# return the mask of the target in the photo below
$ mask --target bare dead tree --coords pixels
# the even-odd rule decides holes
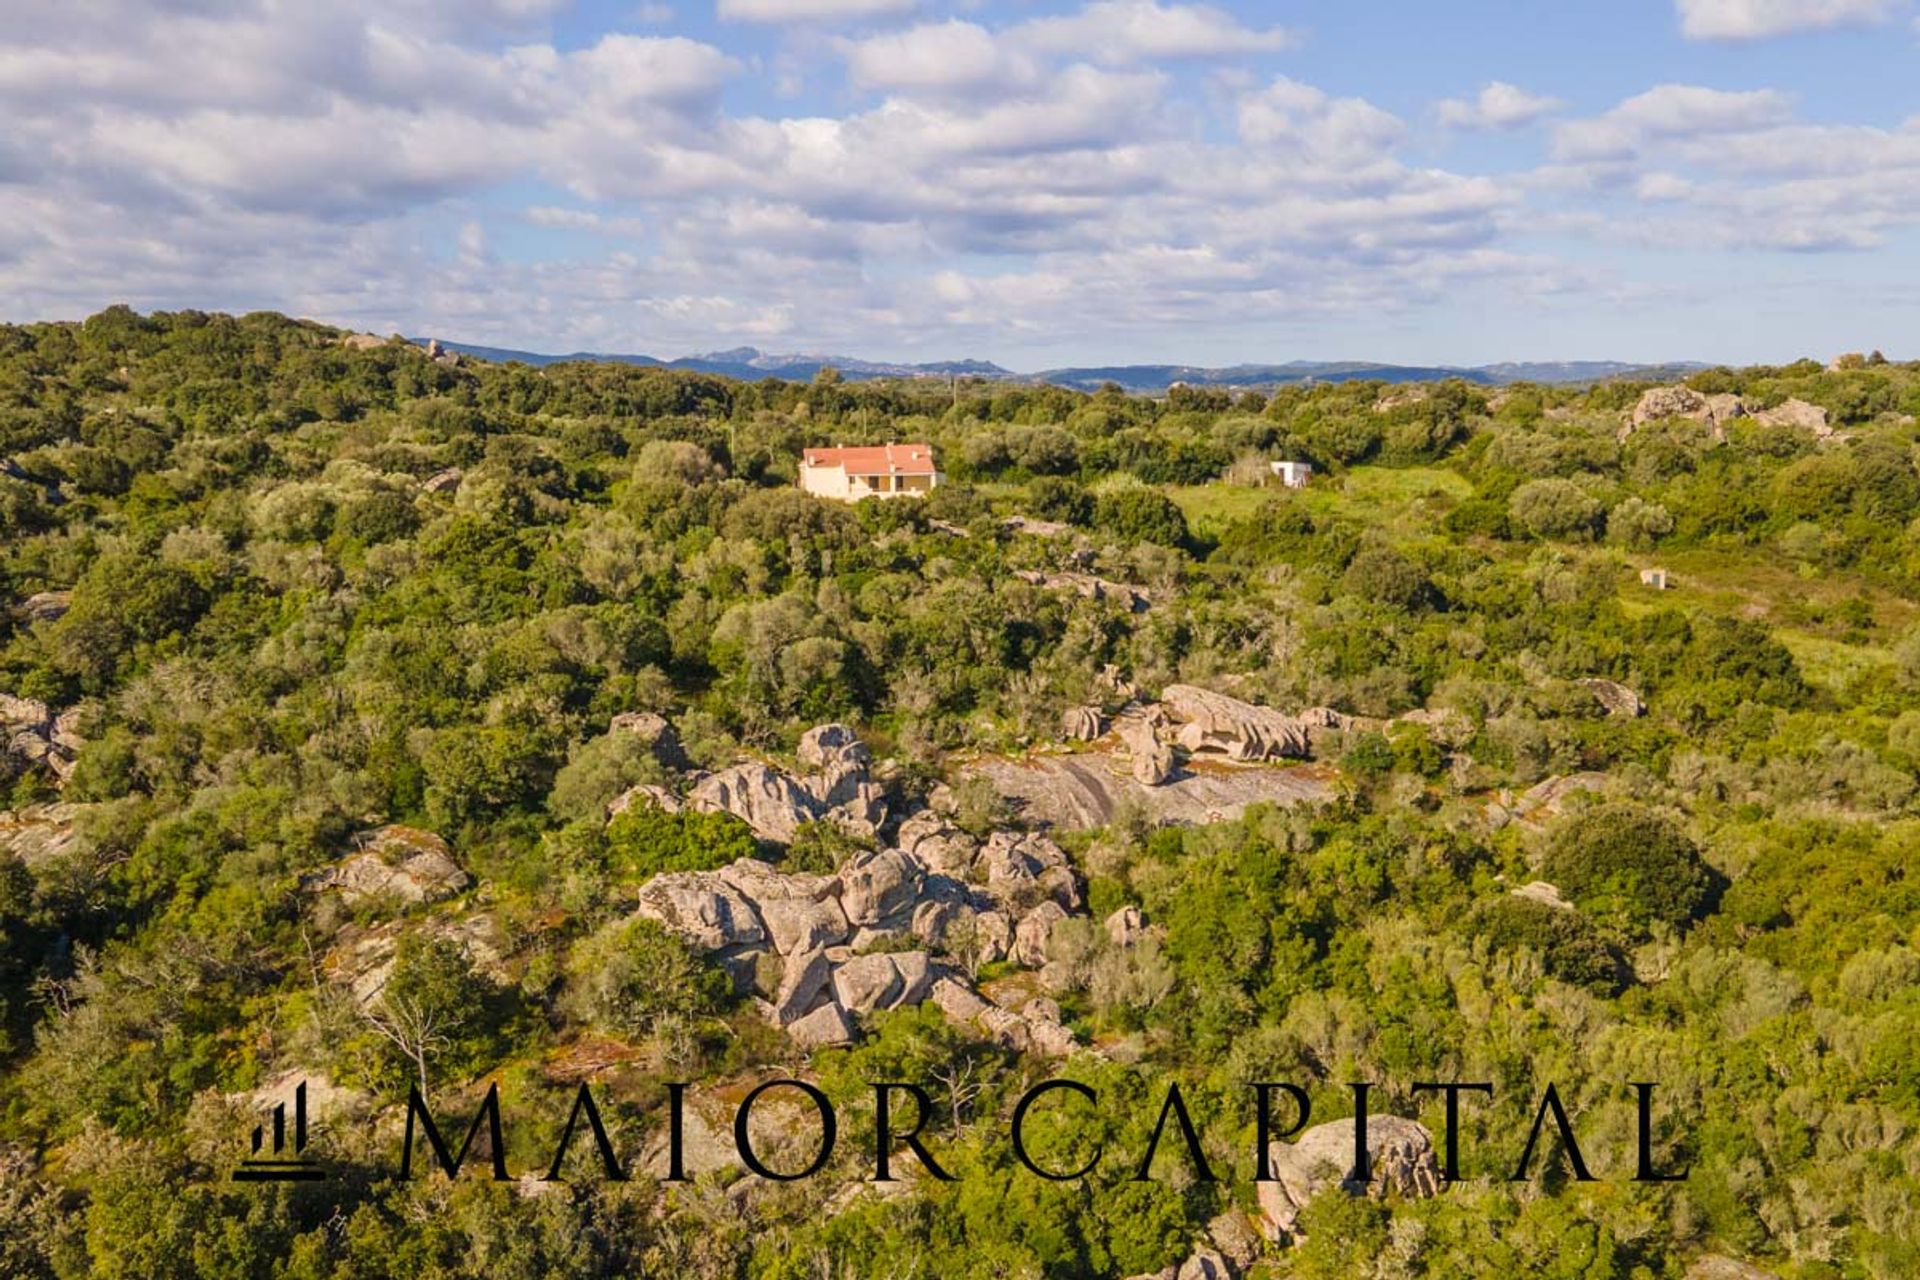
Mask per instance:
[[[988,1086],[990,1073],[983,1059],[968,1055],[957,1055],[933,1071],[932,1079],[946,1090],[949,1108],[951,1133],[957,1137],[963,1127],[963,1114]]]
[[[421,1097],[426,1098],[428,1091],[427,1059],[430,1053],[446,1047],[450,1042],[445,1027],[452,1017],[443,1010],[434,1010],[424,1001],[394,994],[384,990],[378,999],[361,1007],[361,1016],[372,1028],[396,1046],[417,1068]]]

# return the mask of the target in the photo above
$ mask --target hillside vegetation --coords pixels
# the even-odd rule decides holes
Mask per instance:
[[[973,382],[757,383],[609,364],[492,365],[285,319],[109,310],[82,323],[0,326],[0,787],[0,1274],[23,1277],[924,1277],[1128,1277],[1182,1262],[1222,1212],[1254,1208],[1250,1081],[1308,1085],[1319,1121],[1346,1113],[1345,1081],[1376,1081],[1375,1107],[1444,1127],[1436,1079],[1493,1082],[1461,1105],[1462,1183],[1429,1200],[1317,1197],[1296,1240],[1253,1264],[1270,1277],[1680,1277],[1700,1254],[1730,1255],[1802,1279],[1920,1275],[1920,366],[1865,359],[1697,373],[1687,386],[1745,411],[1632,419],[1647,387],[1295,386],[1272,396],[1177,387],[1164,399]],[[901,806],[937,800],[975,834],[1020,821],[968,766],[1060,741],[1062,717],[1117,688],[1196,684],[1291,712],[1320,705],[1365,720],[1320,761],[1333,799],[1184,827],[1128,811],[1100,830],[1061,833],[1096,920],[1136,905],[1153,942],[1123,955],[1096,926],[1056,931],[1048,967],[1065,1022],[1091,1051],[1054,1064],[965,1033],[927,1006],[871,1016],[854,1046],[807,1053],[771,1027],[712,965],[632,911],[648,878],[757,854],[816,872],[887,836],[809,823],[782,849],[727,816],[608,804],[680,776],[615,716],[662,716],[696,770],[759,757],[790,766],[805,729],[834,720],[858,727]],[[603,1180],[582,1137],[571,1182],[393,1177],[405,1090],[423,1078],[455,1143],[489,1082],[502,1084],[514,1172],[542,1173],[579,1081],[589,1078],[624,1157],[658,1138],[666,1081],[723,1090],[796,1072],[845,1105],[833,1168],[804,1182]],[[231,1182],[264,1084],[297,1074],[370,1119],[324,1130],[330,1182],[263,1187]],[[1108,1152],[1093,1177],[1055,1184],[1020,1172],[1005,1146],[1006,1117],[1027,1085],[1057,1073],[1098,1087]],[[948,480],[925,501],[828,505],[792,485],[804,445],[929,440]],[[317,878],[387,827],[439,836],[466,877],[438,902],[345,901]],[[958,1181],[872,1189],[870,1079],[941,1080],[927,1134]],[[1168,1082],[1180,1083],[1222,1182],[1198,1181],[1167,1141],[1151,1183],[1131,1180]],[[1567,1102],[1597,1182],[1574,1182],[1550,1139],[1527,1180],[1508,1180],[1546,1082]],[[1654,1150],[1686,1183],[1633,1183],[1634,1081],[1658,1081]],[[388,948],[383,1023],[339,972],[369,938]],[[1256,483],[1280,457],[1316,464],[1303,491]],[[1095,1135],[1047,1131],[1037,1145],[1067,1164]],[[1063,574],[1128,585],[1139,595],[1063,587]],[[484,963],[459,939],[484,924],[494,941]]]

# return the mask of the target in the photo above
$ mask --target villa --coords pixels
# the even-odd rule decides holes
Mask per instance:
[[[923,443],[889,444],[877,446],[814,448],[805,450],[799,472],[799,484],[803,491],[825,498],[854,503],[868,497],[890,498],[906,495],[924,495],[941,481],[930,445]]]

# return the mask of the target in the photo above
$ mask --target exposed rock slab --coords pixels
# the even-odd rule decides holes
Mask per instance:
[[[77,847],[79,837],[73,823],[79,807],[65,803],[29,806],[16,811],[0,811],[0,850],[12,855],[30,867],[65,854]]]
[[[315,890],[337,890],[346,902],[389,901],[413,905],[443,900],[466,890],[472,878],[458,865],[444,839],[431,831],[395,824],[367,832],[357,838],[361,851],[306,879],[303,887]]]
[[[1333,794],[1326,772],[1307,766],[1236,767],[1192,762],[1181,774],[1157,786],[1147,786],[1118,771],[1112,759],[1100,752],[1069,755],[1039,755],[1026,758],[988,758],[969,765],[968,772],[987,778],[1002,795],[1017,802],[1026,818],[1069,830],[1106,826],[1123,806],[1137,806],[1155,820],[1197,823],[1234,820],[1254,803],[1291,804],[1324,800]]]

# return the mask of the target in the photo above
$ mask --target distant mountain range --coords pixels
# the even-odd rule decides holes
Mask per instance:
[[[517,361],[537,366],[573,361],[595,361],[709,373],[749,381],[767,378],[808,382],[829,365],[849,380],[974,377],[992,381],[1050,384],[1091,391],[1111,382],[1131,392],[1159,392],[1177,383],[1263,390],[1295,383],[1376,380],[1393,383],[1461,379],[1489,386],[1522,381],[1568,384],[1597,382],[1621,377],[1670,379],[1708,366],[1693,361],[1652,365],[1610,361],[1510,362],[1471,367],[1398,365],[1368,362],[1294,361],[1282,364],[1246,364],[1223,367],[1176,365],[1129,365],[1060,368],[1020,374],[990,362],[974,360],[903,363],[870,361],[848,356],[767,353],[748,346],[669,360],[638,354],[579,352],[557,355],[482,346],[440,339],[443,348],[490,361]]]

